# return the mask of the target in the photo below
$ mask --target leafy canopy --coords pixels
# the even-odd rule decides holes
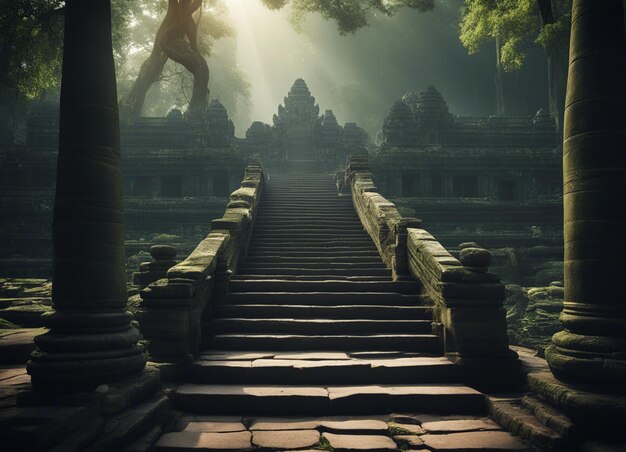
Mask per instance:
[[[501,58],[500,62],[506,71],[513,71],[521,68],[524,64],[528,47],[534,43],[539,45],[548,51],[556,49],[566,49],[569,41],[572,0],[547,0],[551,16],[548,20],[541,17],[540,0],[465,0],[460,27],[460,39],[471,55],[477,53],[484,42],[497,39],[501,47]]]
[[[368,25],[368,16],[373,13],[382,13],[390,16],[395,14],[399,9],[405,7],[424,12],[434,9],[435,0],[261,0],[268,8],[277,10],[286,7],[290,8],[290,19],[295,26],[299,27],[303,19],[307,14],[314,13],[320,14],[324,19],[336,20],[340,34],[352,33]]]

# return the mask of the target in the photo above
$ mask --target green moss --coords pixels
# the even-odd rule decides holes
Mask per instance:
[[[393,425],[389,425],[388,430],[389,435],[393,436],[404,435],[412,435],[414,434],[410,431],[406,429]]]
[[[16,325],[8,321],[1,318],[0,319],[0,329],[17,329],[21,327],[18,325]]]
[[[322,436],[318,444],[317,449],[319,450],[323,450],[331,452],[334,450],[333,448],[327,439],[323,436]]]

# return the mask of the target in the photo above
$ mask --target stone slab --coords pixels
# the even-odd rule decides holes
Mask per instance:
[[[252,448],[251,441],[251,433],[246,431],[241,432],[221,433],[191,432],[181,432],[167,433],[160,438],[155,447],[155,451],[180,452],[198,450],[213,450],[217,451],[232,450],[249,450]]]
[[[339,360],[350,359],[347,353],[339,352],[290,352],[288,353],[278,353],[274,355],[274,359],[293,360]]]
[[[396,442],[400,445],[415,446],[422,446],[425,444],[424,443],[419,436],[415,435],[397,435],[393,437]]]
[[[387,423],[381,420],[369,419],[353,419],[337,420],[327,419],[322,422],[321,426],[326,430],[342,432],[340,431],[350,431],[369,432],[386,433],[388,429]]]
[[[245,360],[270,359],[274,357],[274,354],[270,352],[227,352],[221,353],[215,352],[217,353],[201,354],[200,357],[201,360],[216,360],[220,361],[225,360],[234,360],[238,361]]]
[[[398,449],[396,443],[390,438],[386,436],[374,435],[341,435],[329,433],[324,433],[323,435],[327,440],[335,452],[361,451],[397,451]]]
[[[372,367],[406,367],[417,366],[421,367],[428,366],[454,366],[454,364],[448,359],[444,357],[410,357],[408,358],[384,359],[377,359],[369,361]]]
[[[178,408],[187,411],[210,414],[217,412],[227,415],[234,415],[242,413],[274,415],[282,413],[295,413],[310,414],[314,413],[327,412],[329,403],[327,389],[320,387],[285,386],[209,385],[185,384],[178,388],[174,395],[175,402]]]
[[[328,431],[345,432],[349,431],[386,433],[388,429],[386,422],[379,418],[347,416],[334,416],[332,417],[308,418],[282,418],[264,417],[256,418],[250,426],[250,430],[254,431],[271,430],[295,430],[322,429]]]
[[[11,365],[7,366],[0,366],[0,385],[16,385],[30,383],[30,377],[27,373],[24,365]]]
[[[274,430],[270,431],[254,431],[252,439],[253,445],[260,447],[282,449],[288,448],[299,449],[307,447],[313,447],[318,444],[320,437],[319,431],[313,430],[297,430],[281,431]]]
[[[372,386],[327,387],[331,400],[344,397],[348,397],[357,394],[377,394],[400,395],[424,394],[431,395],[481,395],[481,393],[469,387],[460,385],[445,385],[441,386],[433,385],[370,385]]]
[[[391,429],[396,429],[400,430],[414,434],[420,435],[426,433],[426,432],[422,426],[410,423],[391,422],[388,427]]]
[[[500,426],[491,420],[489,419],[479,419],[475,420],[454,420],[422,423],[422,428],[430,433],[447,433],[473,431],[480,431],[501,430]]]
[[[327,397],[328,393],[326,389],[321,387],[285,386],[244,386],[186,384],[177,389],[177,393],[194,395],[198,394],[205,395],[247,396],[268,397],[287,397],[292,396],[315,397]]]
[[[246,430],[245,426],[240,422],[204,421],[198,422],[188,422],[182,431],[205,432],[237,432]]]
[[[288,430],[302,430],[315,429],[320,426],[320,420],[315,418],[284,418],[260,417],[254,420],[250,426],[250,431],[257,431]]]
[[[48,330],[44,328],[29,328],[27,329],[3,330],[0,336],[0,363],[11,364],[26,363],[30,357],[30,353],[35,350],[34,337],[44,333]]]
[[[494,452],[503,451],[532,451],[530,446],[506,432],[498,431],[490,431],[488,432],[473,432],[442,434],[432,434],[422,435],[420,438],[429,449],[433,451],[453,451],[457,452],[483,450],[488,450]]]

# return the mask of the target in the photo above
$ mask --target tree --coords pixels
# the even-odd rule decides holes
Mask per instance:
[[[121,100],[120,104],[123,120],[131,122],[140,116],[148,89],[161,77],[166,62],[171,59],[185,67],[194,77],[193,92],[189,103],[188,112],[192,114],[204,111],[208,105],[208,95],[209,69],[206,61],[198,49],[198,28],[200,20],[193,17],[196,12],[202,13],[203,0],[168,0],[168,7],[164,18],[157,31],[152,50],[149,56],[142,65],[138,75],[128,95]]]
[[[497,77],[501,86],[502,73],[520,69],[524,64],[528,45],[538,44],[545,50],[548,64],[549,109],[560,130],[562,126],[564,110],[572,0],[505,0],[496,2],[492,0],[465,0],[461,21],[460,38],[470,54],[476,53],[483,42],[493,39],[496,43],[497,57]],[[497,86],[496,90],[500,105],[503,103],[503,94]]]
[[[501,115],[506,114],[506,109],[503,86],[503,72],[519,69],[523,64],[526,56],[525,47],[533,33],[538,34],[538,29],[535,0],[465,0],[460,27],[460,39],[470,54],[477,53],[484,42],[491,40],[495,42],[496,58],[496,73],[495,80],[496,102],[496,114]]]
[[[336,20],[340,34],[352,33],[368,25],[368,16],[377,12],[392,16],[401,8],[405,7],[424,12],[432,10],[435,5],[435,0],[344,0],[340,1],[326,0],[261,0],[269,9],[281,9],[285,7],[289,7],[292,23],[297,26],[306,15],[312,13],[318,13],[325,19]]]
[[[58,89],[60,81],[63,45],[65,2],[61,0],[15,0],[0,3],[0,73],[0,143],[11,143],[12,139],[10,131],[14,131],[18,104],[41,97],[44,93]],[[129,45],[124,39],[130,26],[131,19],[137,8],[135,0],[114,0],[111,8],[112,20],[112,32],[114,44],[114,53],[118,59],[127,52]]]

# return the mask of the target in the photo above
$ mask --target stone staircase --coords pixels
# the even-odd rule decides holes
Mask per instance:
[[[180,386],[173,397],[176,407],[187,412],[220,415],[268,415],[321,415],[386,413],[403,411],[427,413],[483,415],[486,411],[485,397],[479,392],[461,384],[457,368],[440,354],[440,339],[431,332],[430,310],[419,302],[417,281],[394,282],[354,210],[349,196],[338,197],[331,175],[271,176],[266,186],[245,265],[232,278],[228,297],[215,311],[211,331],[214,336],[205,338],[205,351],[193,365],[190,383]]]

